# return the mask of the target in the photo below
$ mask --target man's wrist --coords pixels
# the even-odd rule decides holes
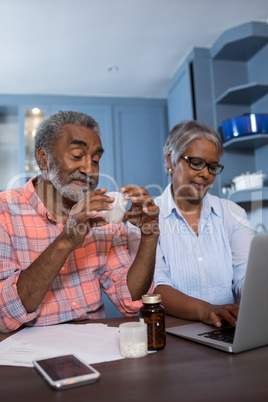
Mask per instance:
[[[144,242],[151,243],[157,243],[159,237],[159,233],[150,232],[152,233],[149,234],[148,232],[147,234],[142,232],[141,230],[141,242],[146,243]]]
[[[140,229],[141,231],[141,235],[142,237],[151,236],[156,236],[158,239],[160,232],[160,231],[158,223],[153,224],[146,224],[146,223],[142,225]]]
[[[57,246],[60,250],[67,250],[70,252],[74,251],[78,246],[79,245],[75,242],[63,232],[56,238]]]

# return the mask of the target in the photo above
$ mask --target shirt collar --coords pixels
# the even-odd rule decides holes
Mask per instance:
[[[166,218],[170,216],[175,210],[181,217],[181,214],[176,205],[172,196],[171,186],[172,184],[171,182],[166,188],[163,193],[161,197],[161,203],[160,208],[162,212],[164,218]],[[208,193],[207,193],[203,199],[202,214],[206,219],[210,213],[211,212],[220,217],[221,215],[221,210],[219,207],[218,197],[216,197]]]
[[[172,183],[170,183],[166,188],[164,191],[164,192],[161,197],[161,202],[162,200],[160,207],[161,210],[164,218],[166,218],[171,215],[174,210],[178,210],[175,203],[173,198],[171,189]]]
[[[203,202],[202,213],[205,218],[210,214],[210,212],[214,213],[216,216],[221,217],[222,215],[221,209],[220,207],[219,198],[210,194],[211,193],[207,193],[203,199]]]
[[[57,222],[49,212],[38,196],[35,190],[33,182],[39,180],[39,176],[36,176],[32,178],[24,185],[25,195],[29,203],[32,207],[37,213],[39,215],[43,218],[44,221],[51,221],[55,223]]]

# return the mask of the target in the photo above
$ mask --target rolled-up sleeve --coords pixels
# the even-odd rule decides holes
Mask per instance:
[[[6,279],[1,281],[0,286],[0,332],[10,332],[15,330],[23,324],[31,321],[36,318],[40,311],[40,307],[34,312],[28,314],[23,305],[17,291],[17,282],[20,272],[16,272],[10,276]]]
[[[17,291],[17,283],[21,270],[21,268],[15,258],[15,253],[11,244],[9,236],[1,225],[0,230],[0,332],[10,332],[15,330],[23,324],[32,320],[39,314],[40,307],[34,312],[30,314],[27,313],[22,303]]]
[[[165,258],[161,248],[161,243],[159,239],[156,254],[155,275],[154,273],[155,288],[159,285],[166,285],[173,286],[171,281],[170,274],[170,270],[165,261]]]

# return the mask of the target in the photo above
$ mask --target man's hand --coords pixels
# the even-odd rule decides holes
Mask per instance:
[[[154,203],[153,199],[149,195],[147,191],[142,187],[127,185],[120,189],[121,192],[125,193],[125,199],[130,199],[132,203],[131,208],[125,213],[124,220],[128,220],[132,224],[140,228],[142,235],[159,235],[159,228],[158,223],[159,209]]]
[[[234,327],[236,326],[237,318],[238,317],[239,305],[234,304],[216,305],[212,305],[207,303],[202,312],[201,310],[200,319],[201,321],[207,324],[214,325],[217,327],[221,327],[222,325],[221,321],[222,323],[223,319],[225,321]]]
[[[83,243],[85,237],[93,227],[105,225],[108,223],[99,215],[100,211],[113,209],[111,204],[115,199],[104,194],[107,188],[102,188],[89,193],[81,200],[73,206],[70,212],[63,231],[63,235],[69,242],[73,243],[73,247],[76,248],[80,247]]]

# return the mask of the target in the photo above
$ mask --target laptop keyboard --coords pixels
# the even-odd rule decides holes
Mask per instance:
[[[204,337],[220,341],[228,343],[233,343],[235,329],[233,326],[232,328],[228,328],[211,331],[199,334],[197,335],[200,336],[204,336]]]

